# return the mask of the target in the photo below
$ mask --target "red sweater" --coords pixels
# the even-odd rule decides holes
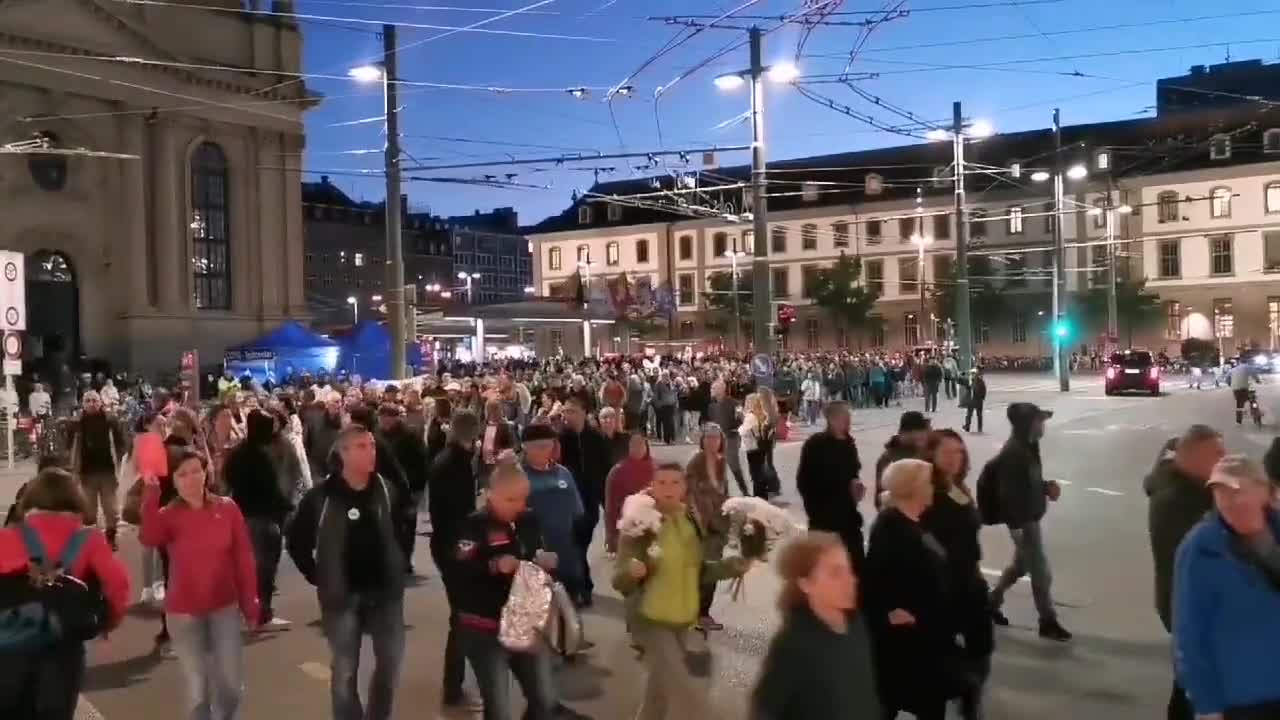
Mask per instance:
[[[110,614],[109,627],[115,627],[122,620],[130,602],[130,583],[127,569],[111,551],[101,530],[91,529],[77,560],[69,570],[71,575],[85,581],[96,578],[108,603]],[[72,535],[82,527],[82,516],[78,514],[34,511],[27,513],[24,522],[35,529],[50,556],[55,559],[60,558]],[[20,529],[16,527],[0,529],[0,574],[23,572],[28,566],[29,556]]]
[[[167,612],[191,615],[204,615],[237,603],[246,621],[255,627],[259,620],[259,603],[255,562],[247,527],[241,512],[232,500],[210,494],[203,509],[193,509],[179,499],[160,509],[159,504],[160,488],[156,485],[147,485],[143,493],[141,539],[145,545],[166,549],[169,555],[170,570],[165,603]]]

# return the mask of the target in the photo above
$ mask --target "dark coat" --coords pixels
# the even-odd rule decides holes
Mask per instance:
[[[851,483],[859,478],[861,465],[855,441],[851,437],[839,438],[827,431],[821,431],[810,436],[802,446],[796,477],[796,483],[809,519],[810,528],[841,533],[851,529],[860,532],[863,522],[852,493]]]
[[[606,477],[613,466],[611,448],[603,434],[589,425],[585,425],[579,434],[567,428],[560,433],[559,442],[561,450],[560,464],[569,469],[576,483],[584,507],[600,506],[604,501]]]
[[[230,451],[224,466],[224,477],[231,496],[245,517],[267,517],[280,524],[293,507],[289,498],[283,491],[270,450],[274,431],[273,421],[265,413],[253,412],[247,418],[248,431],[246,439]]]
[[[908,710],[957,695],[963,679],[963,659],[955,640],[948,588],[946,559],[936,540],[927,535],[923,527],[891,506],[882,511],[872,525],[862,584],[866,617],[873,639],[881,698],[888,705]],[[906,610],[916,619],[910,626],[891,626],[889,614],[896,609]]]
[[[1144,481],[1144,489],[1149,499],[1148,525],[1155,572],[1155,605],[1162,623],[1167,631],[1172,631],[1172,601],[1174,568],[1177,549],[1191,529],[1213,508],[1213,497],[1206,484],[1181,472],[1171,459],[1160,459]]]
[[[382,433],[382,437],[390,448],[404,474],[410,493],[418,495],[425,489],[427,482],[428,456],[426,444],[420,434],[412,432],[405,424],[401,423],[391,430]]]
[[[880,720],[882,711],[876,684],[876,672],[868,633],[861,614],[851,615],[845,634],[836,633],[805,607],[787,612],[782,626],[772,640],[752,697],[750,717],[754,720]]]
[[[462,522],[476,510],[477,483],[470,449],[457,444],[451,443],[435,456],[428,474],[428,511],[432,526],[430,545],[433,558],[442,571],[447,570],[442,566],[451,560]]]
[[[1046,484],[1043,475],[1039,442],[1031,439],[1029,421],[1022,420],[1013,426],[1010,438],[992,461],[999,489],[1000,511],[1004,522],[1010,529],[1017,529],[1030,522],[1039,522],[1047,512]]]
[[[930,508],[921,519],[921,526],[938,541],[946,552],[946,579],[954,628],[965,640],[966,656],[983,662],[994,650],[994,631],[990,614],[989,587],[980,570],[981,550],[979,539],[981,521],[974,502],[960,503],[946,492],[938,491]]]

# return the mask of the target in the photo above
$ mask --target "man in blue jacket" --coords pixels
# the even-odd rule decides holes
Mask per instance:
[[[1174,575],[1173,625],[1175,666],[1179,685],[1186,691],[1198,719],[1204,720],[1260,720],[1280,717],[1280,665],[1275,662],[1276,648],[1280,646],[1280,518],[1273,506],[1275,489],[1260,465],[1241,455],[1227,456],[1214,467],[1208,482],[1213,494],[1215,510],[1190,532],[1177,551]]]

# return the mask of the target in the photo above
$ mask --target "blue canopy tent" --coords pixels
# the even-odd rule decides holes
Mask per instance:
[[[389,330],[383,325],[373,320],[363,320],[357,324],[351,333],[340,338],[341,352],[338,364],[339,368],[353,375],[358,375],[366,379],[388,379],[392,377],[391,366],[391,338]],[[406,361],[412,368],[422,365],[421,347],[415,343],[406,343]]]
[[[286,376],[306,371],[314,374],[320,372],[332,372],[337,364],[340,352],[339,343],[317,334],[295,321],[287,321],[277,329],[263,336],[226,350],[224,357],[224,367],[240,378],[247,372],[260,382],[268,378],[278,381]]]

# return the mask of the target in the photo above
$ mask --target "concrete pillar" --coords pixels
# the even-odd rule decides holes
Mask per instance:
[[[591,324],[589,320],[582,320],[582,329],[583,358],[592,357],[594,356],[592,345],[592,341]]]
[[[183,221],[186,199],[189,192],[185,169],[185,159],[180,157],[176,147],[176,138],[170,128],[161,120],[151,124],[153,156],[151,166],[153,182],[152,229],[155,239],[155,253],[158,308],[166,314],[187,314],[191,300],[182,295],[191,271],[189,258],[190,228]]]
[[[480,363],[484,360],[486,351],[485,342],[485,327],[483,318],[476,318],[474,327],[473,360]]]
[[[113,247],[108,251],[112,265],[123,277],[126,273],[130,280],[127,285],[123,311],[129,314],[142,312],[150,306],[153,258],[148,251],[147,164],[150,159],[147,151],[145,120],[134,115],[124,115],[119,118],[121,124],[123,153],[139,156],[138,160],[120,160],[122,190],[125,210],[120,216],[124,223],[124,247]]]

